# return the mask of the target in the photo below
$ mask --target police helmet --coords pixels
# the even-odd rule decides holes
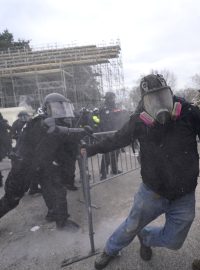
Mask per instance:
[[[111,99],[115,99],[116,97],[115,93],[113,92],[106,92],[106,93],[104,97],[106,100]]]
[[[48,117],[52,117],[56,119],[59,118],[74,118],[74,111],[73,113],[74,108],[72,103],[71,103],[69,99],[66,98],[62,95],[58,93],[52,93],[48,95],[47,95],[44,100],[43,107],[44,112],[46,113]]]
[[[97,107],[93,109],[93,113],[99,113],[99,109]]]

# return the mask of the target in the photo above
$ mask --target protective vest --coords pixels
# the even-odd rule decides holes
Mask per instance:
[[[94,127],[95,125],[97,127],[100,123],[100,118],[98,116],[94,115],[93,114],[92,119],[94,123]]]

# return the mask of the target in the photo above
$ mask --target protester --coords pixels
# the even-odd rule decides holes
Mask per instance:
[[[142,79],[140,84],[141,96],[141,100],[136,111],[125,125],[111,137],[106,139],[99,143],[86,147],[88,156],[94,155],[98,153],[106,153],[126,146],[138,139],[140,146],[141,170],[142,182],[137,193],[135,195],[133,206],[127,218],[108,239],[103,252],[100,256],[96,258],[95,265],[96,269],[102,269],[107,266],[109,262],[117,256],[122,249],[132,242],[136,235],[140,241],[140,255],[143,260],[147,261],[151,259],[152,255],[152,247],[164,247],[174,250],[180,249],[184,242],[195,216],[195,191],[199,170],[199,160],[196,137],[200,135],[200,110],[179,97],[174,96],[171,89],[167,84],[162,75],[156,75],[150,74]],[[147,225],[162,214],[165,214],[165,223],[161,227]]]

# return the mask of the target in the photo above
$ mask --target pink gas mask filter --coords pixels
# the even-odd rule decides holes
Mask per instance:
[[[145,124],[146,125],[150,127],[154,126],[154,125],[156,121],[153,117],[148,114],[147,112],[143,111],[143,112],[139,114],[141,115],[139,117]],[[182,108],[182,104],[179,102],[175,102],[174,105],[171,116],[172,121],[173,120],[177,120],[180,116]]]

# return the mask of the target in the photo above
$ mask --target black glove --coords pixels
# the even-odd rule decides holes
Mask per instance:
[[[56,130],[56,126],[55,119],[53,118],[46,118],[43,122],[44,126],[47,130],[47,133],[52,133]]]
[[[83,130],[83,128],[70,128],[56,125],[55,119],[53,118],[46,118],[43,122],[46,129],[47,127],[47,133],[54,133],[73,136],[74,135],[80,135],[78,136],[82,138],[88,134],[92,134],[92,128],[90,126],[86,126]]]
[[[84,129],[82,128],[71,128],[60,126],[56,126],[57,130],[59,134],[67,135],[71,135],[75,134],[73,135],[79,134],[83,136],[86,136],[86,133]]]

